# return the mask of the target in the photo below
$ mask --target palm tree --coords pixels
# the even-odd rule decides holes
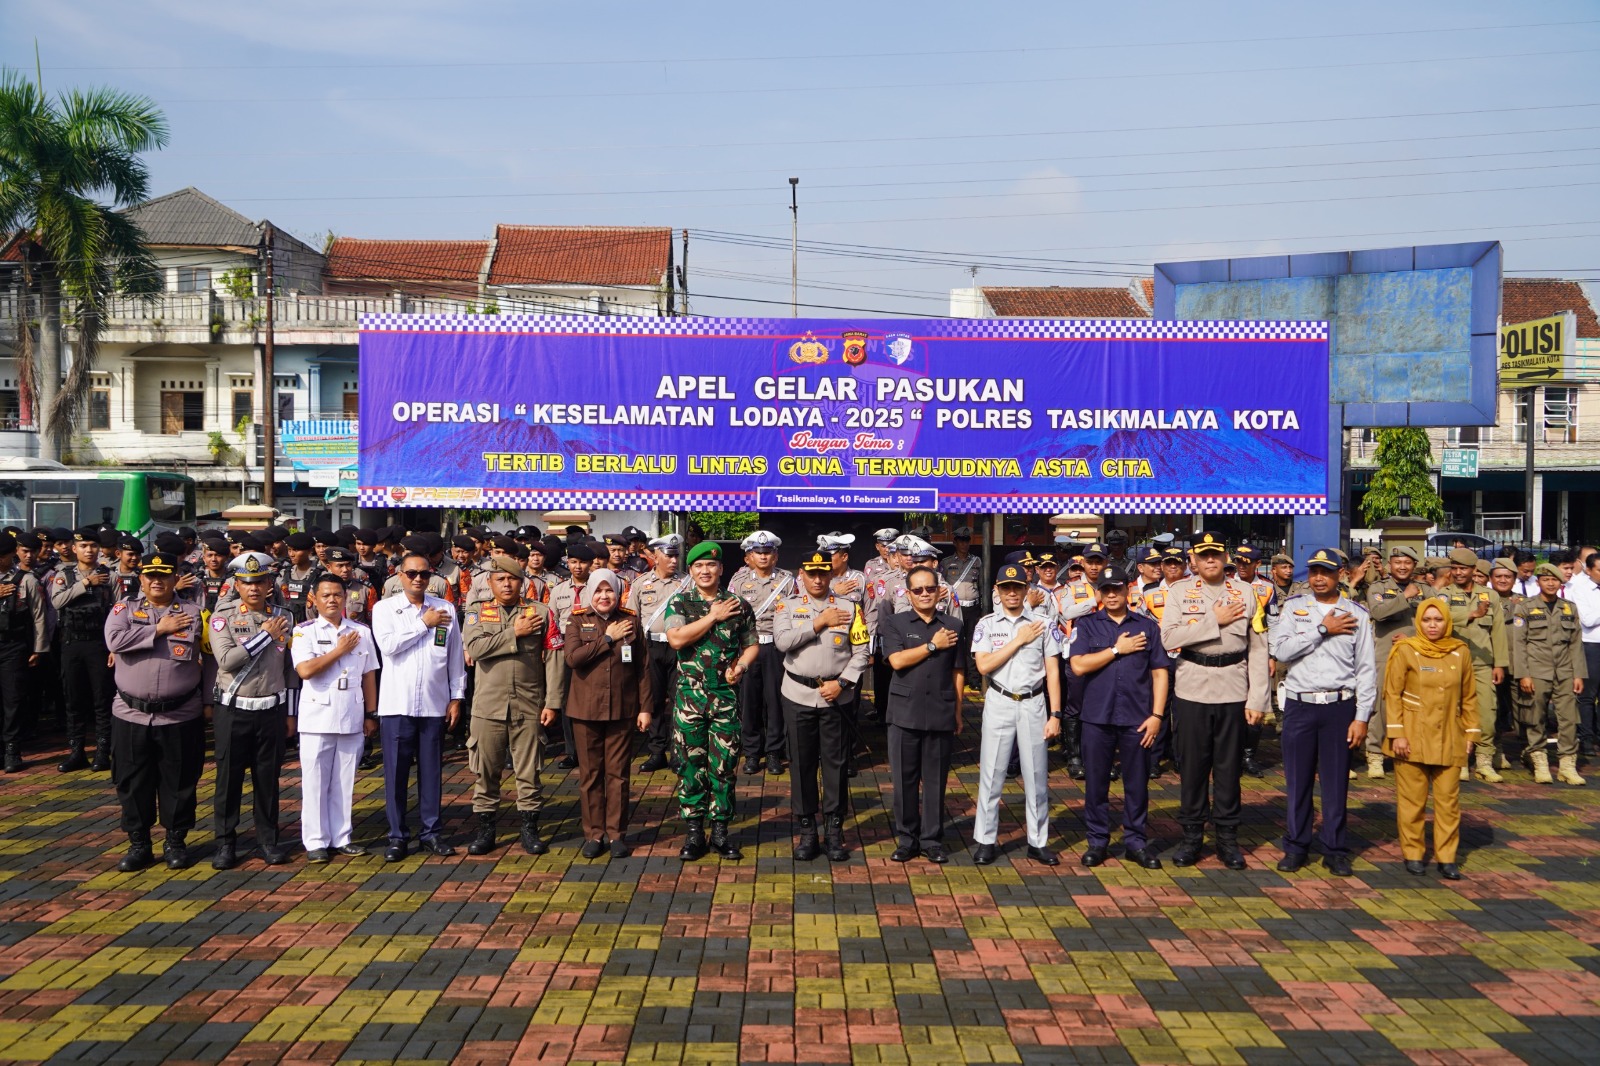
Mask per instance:
[[[168,132],[165,118],[150,100],[111,89],[72,90],[51,101],[37,84],[10,70],[0,71],[0,235],[17,235],[23,270],[25,303],[37,296],[38,339],[36,352],[28,313],[19,314],[19,378],[24,399],[32,398],[35,426],[43,422],[40,444],[41,457],[59,459],[59,441],[69,430],[88,393],[106,299],[115,294],[148,294],[160,289],[160,275],[137,226],[122,210],[147,198],[148,172],[138,153],[165,146]],[[77,350],[66,380],[62,383],[62,341],[64,300],[76,327]]]

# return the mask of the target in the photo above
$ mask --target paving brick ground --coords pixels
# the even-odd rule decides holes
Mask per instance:
[[[512,847],[485,858],[412,858],[391,867],[375,857],[268,869],[256,858],[225,874],[209,868],[209,832],[193,835],[202,860],[187,872],[115,873],[122,843],[107,775],[58,775],[36,746],[33,768],[0,784],[0,1059],[69,1062],[321,1063],[371,1061],[498,1063],[1058,1063],[1551,1063],[1600,1061],[1599,788],[1539,787],[1517,771],[1503,787],[1466,786],[1463,883],[1413,878],[1399,866],[1390,782],[1360,782],[1352,798],[1358,877],[1334,880],[1317,866],[1288,877],[1275,872],[1282,777],[1248,783],[1245,833],[1252,868],[1231,873],[1209,858],[1195,869],[1148,872],[1118,863],[1082,869],[1081,789],[1058,768],[1052,775],[1054,827],[1066,861],[1052,871],[1022,857],[1020,792],[1007,791],[1000,863],[976,868],[965,854],[977,779],[971,730],[963,737],[949,803],[958,848],[950,866],[890,862],[886,766],[881,759],[854,780],[849,863],[792,862],[787,778],[740,777],[738,833],[747,847],[743,863],[679,863],[680,824],[667,819],[673,777],[637,778],[636,855],[613,863],[580,859],[572,776],[550,772],[552,853],[535,859]],[[383,835],[380,775],[359,779],[357,841],[376,845]],[[458,755],[447,766],[447,815],[459,841],[469,818],[469,777]],[[1176,779],[1167,776],[1153,798],[1156,836],[1175,841]],[[285,830],[296,834],[297,765],[286,768]],[[210,771],[202,787],[201,824],[210,817]]]

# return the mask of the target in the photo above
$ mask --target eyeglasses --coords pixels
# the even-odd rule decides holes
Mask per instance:
[[[407,578],[413,580],[430,576],[433,571],[427,570],[404,570],[400,573]]]
[[[937,586],[922,586],[914,588],[909,588],[908,591],[911,595],[923,595],[932,594],[937,591]]]

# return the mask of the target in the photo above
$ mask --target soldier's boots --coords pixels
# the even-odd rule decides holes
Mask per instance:
[[[58,772],[63,773],[75,772],[89,767],[90,763],[86,755],[83,741],[80,739],[73,742],[66,757],[57,767]]]
[[[797,861],[808,862],[814,860],[821,852],[815,819],[810,816],[804,816],[797,820],[800,831],[799,840],[793,850],[793,858]]]
[[[1586,783],[1584,778],[1577,773],[1576,762],[1576,755],[1561,755],[1559,759],[1558,770],[1555,777],[1562,783],[1572,786],[1582,786]]]
[[[1529,751],[1526,756],[1526,760],[1531,767],[1534,781],[1541,784],[1551,784],[1554,780],[1550,771],[1547,752],[1541,749]]]
[[[719,821],[713,823],[710,839],[710,846],[721,858],[732,861],[742,860],[742,851],[731,841],[727,822]]]
[[[540,835],[539,818],[537,812],[525,811],[521,815],[520,844],[526,853],[532,855],[541,855],[547,853],[549,849],[547,844]]]
[[[825,838],[828,858],[830,862],[840,862],[847,861],[849,857],[849,852],[844,845],[843,839],[842,816],[836,815],[828,817]]]
[[[1504,779],[1494,768],[1494,746],[1488,743],[1480,742],[1475,746],[1474,763],[1474,775],[1481,781],[1492,784],[1502,783]]]
[[[1247,866],[1245,858],[1238,842],[1237,830],[1231,828],[1225,829],[1219,828],[1217,832],[1216,849],[1219,860],[1230,870],[1243,870]]]
[[[22,759],[20,752],[20,746],[16,744],[6,744],[5,749],[3,769],[5,773],[15,773],[20,772],[26,768],[26,764]]]
[[[130,835],[130,844],[127,852],[117,865],[117,871],[127,873],[136,872],[151,866],[155,860],[149,836],[135,837]]]
[[[96,734],[95,753],[91,769],[95,772],[106,772],[111,770],[111,744],[109,734]]]
[[[1086,772],[1082,757],[1082,721],[1075,717],[1070,717],[1065,720],[1068,752],[1068,774],[1074,780],[1085,780]]]
[[[1258,760],[1255,747],[1245,748],[1242,766],[1243,771],[1250,776],[1260,778],[1264,776],[1264,770]]]
[[[468,855],[479,856],[486,855],[492,852],[495,846],[496,817],[494,813],[479,813],[477,828],[467,847]]]
[[[704,857],[707,852],[707,842],[704,829],[703,820],[697,818],[688,820],[686,839],[679,852],[679,859],[685,861],[695,861]]]
[[[1203,829],[1184,827],[1182,840],[1174,850],[1172,856],[1172,861],[1176,866],[1183,867],[1192,866],[1199,860],[1203,847]]]
[[[163,842],[163,856],[169,870],[183,870],[193,864],[187,849],[185,836],[181,834],[169,834]]]
[[[1380,753],[1368,752],[1366,756],[1367,768],[1367,777],[1371,779],[1379,779],[1385,777],[1384,756]]]

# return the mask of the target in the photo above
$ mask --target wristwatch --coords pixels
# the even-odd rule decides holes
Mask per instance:
[[[1114,644],[1111,648],[1114,658],[1120,657],[1121,652],[1119,647]]]
[[[841,688],[841,689],[848,690],[854,689],[856,687],[855,682],[849,681],[841,678],[836,681]]]
[[[933,641],[929,641],[925,646],[926,649],[929,655],[936,654],[938,650],[938,646]]]
[[[1326,637],[1330,634],[1325,624],[1319,623],[1317,627],[1317,631],[1321,637]]]

